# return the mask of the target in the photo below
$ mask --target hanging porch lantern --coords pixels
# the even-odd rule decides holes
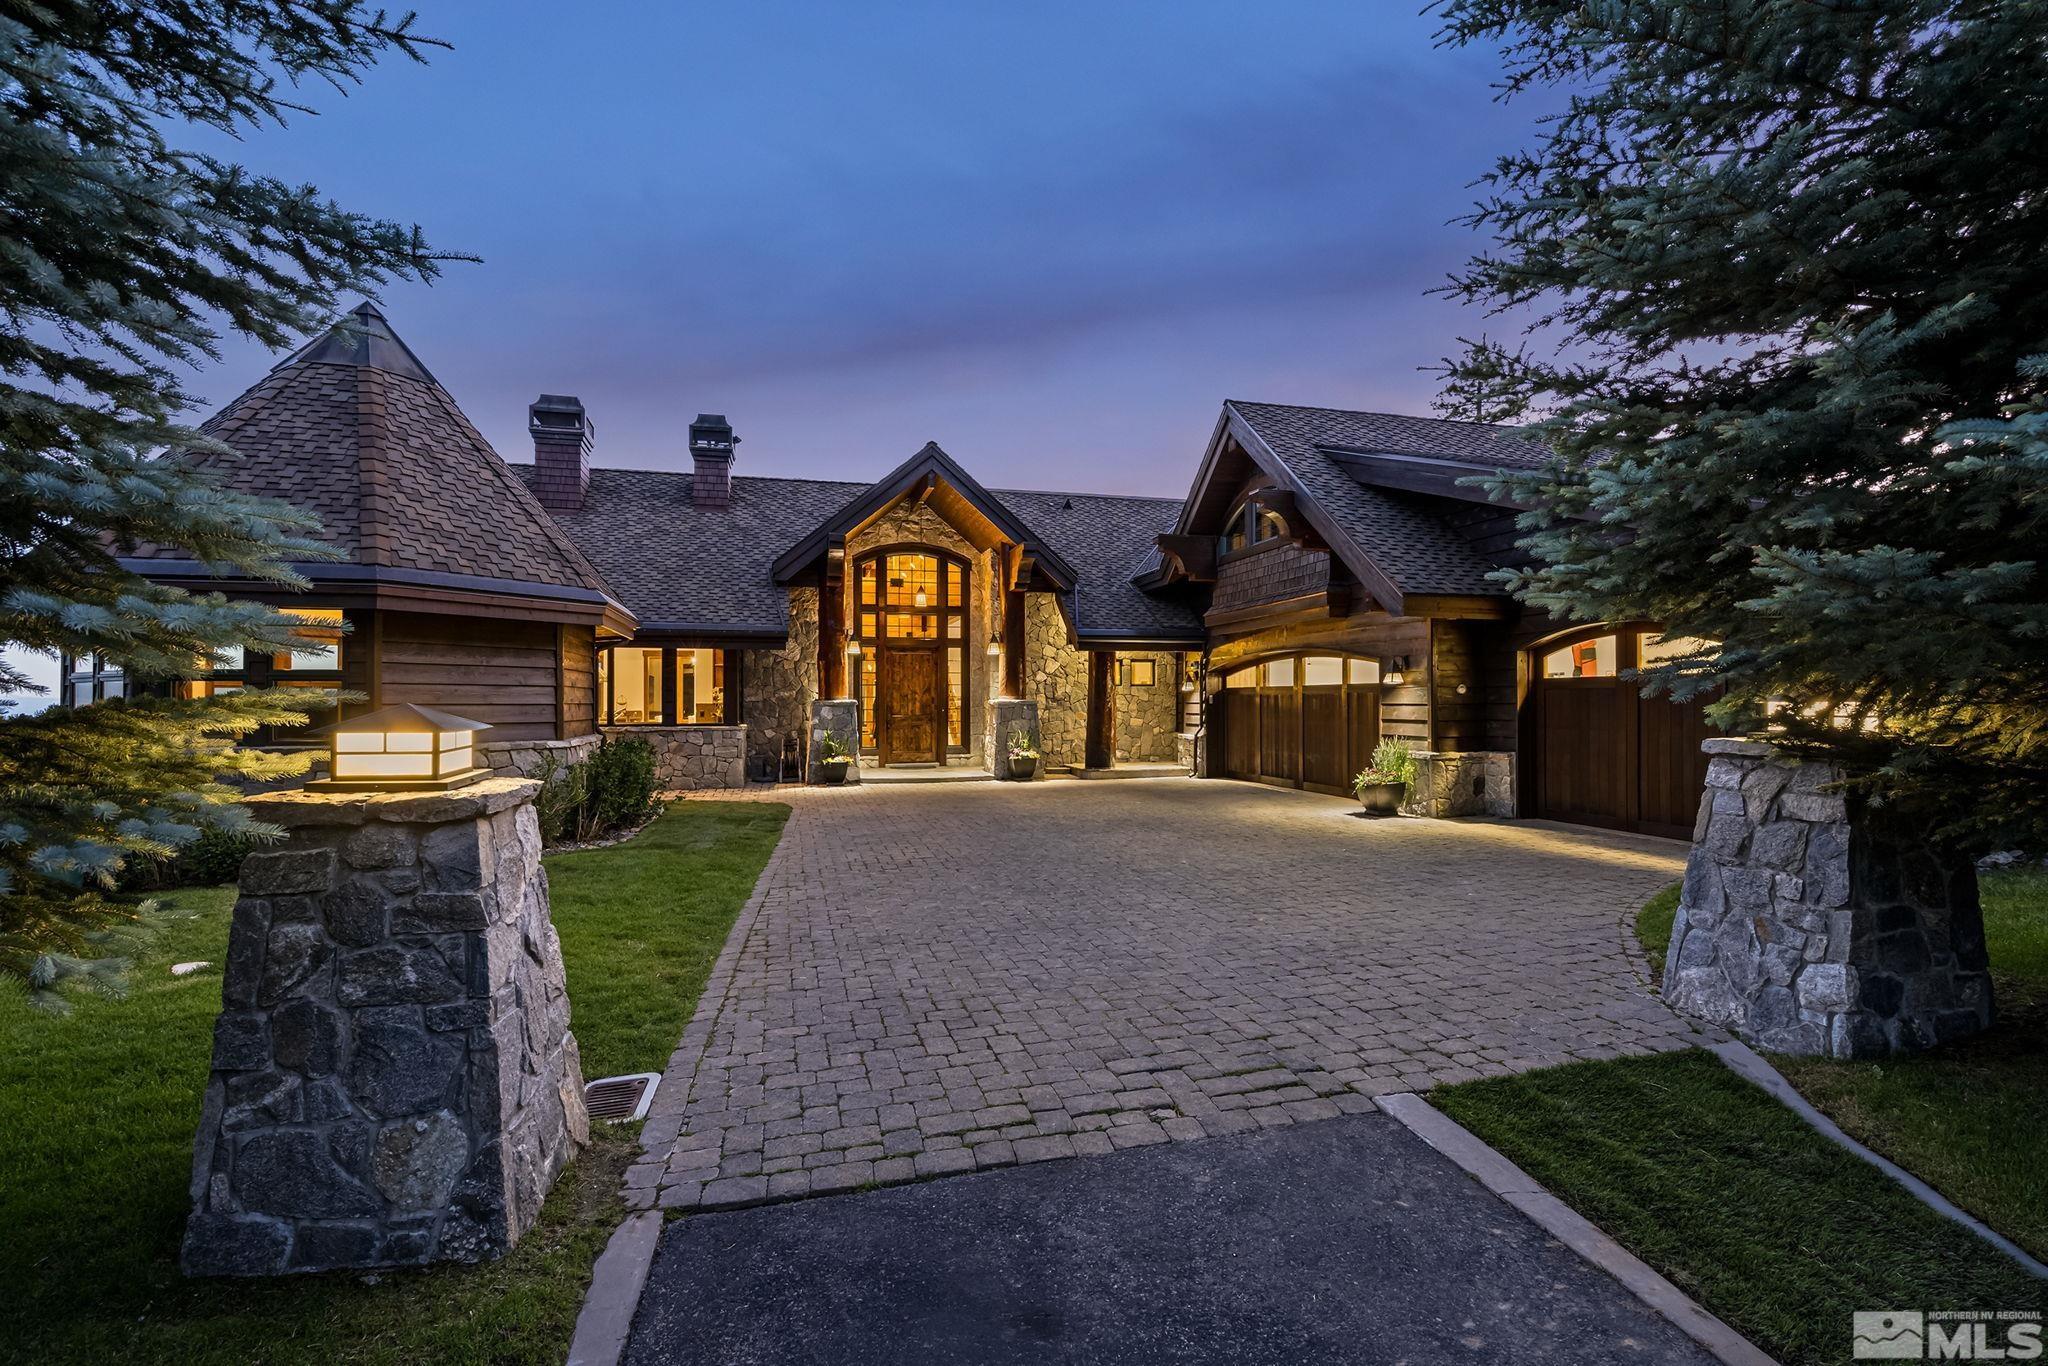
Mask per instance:
[[[307,784],[308,788],[329,791],[436,791],[458,787],[488,776],[488,770],[477,765],[474,744],[476,732],[492,727],[485,723],[413,704],[395,704],[312,731],[327,738],[330,752],[330,777]]]

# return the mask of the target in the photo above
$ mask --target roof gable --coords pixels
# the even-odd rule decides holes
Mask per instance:
[[[1548,457],[1543,448],[1506,428],[1398,415],[1232,401],[1226,403],[1174,531],[1182,536],[1218,532],[1233,488],[1255,469],[1292,497],[1300,514],[1374,598],[1390,612],[1402,613],[1410,596],[1502,597],[1502,587],[1488,577],[1495,567],[1444,521],[1426,498],[1362,481],[1367,456],[1402,456],[1438,462],[1470,472],[1541,465]]]
[[[776,582],[787,584],[810,570],[834,546],[908,496],[919,494],[930,497],[936,510],[980,550],[1006,541],[1026,550],[1054,589],[1071,592],[1077,580],[1073,566],[1031,532],[1016,513],[976,480],[934,442],[928,442],[916,454],[850,500],[775,560],[772,573]]]

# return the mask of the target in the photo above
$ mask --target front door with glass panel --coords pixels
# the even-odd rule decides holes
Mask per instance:
[[[881,763],[943,763],[948,753],[965,748],[966,655],[964,622],[967,597],[967,565],[943,551],[918,547],[877,551],[856,563],[854,633],[861,644],[858,675],[863,753],[873,754]]]

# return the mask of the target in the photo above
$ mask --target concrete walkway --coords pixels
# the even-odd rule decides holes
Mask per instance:
[[[797,810],[669,1071],[629,1182],[635,1203],[694,1209],[729,1207],[981,1169],[1292,1125],[1371,1109],[1370,1096],[1566,1061],[1677,1047],[1696,1036],[1644,990],[1642,963],[1623,921],[1655,889],[1680,875],[1682,845],[1515,823],[1361,820],[1354,803],[1230,782],[1154,782],[926,785],[776,792]]]
[[[628,1362],[947,1366],[1019,1363],[1215,1363],[1219,1366],[1309,1366],[1316,1363],[1514,1363],[1518,1366],[1711,1363],[1713,1358],[1609,1277],[1560,1246],[1387,1116],[1374,1115],[780,1206],[690,1217],[667,1225],[629,1346]]]

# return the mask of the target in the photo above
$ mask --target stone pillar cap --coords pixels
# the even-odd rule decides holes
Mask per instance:
[[[428,792],[331,792],[300,790],[261,794],[248,798],[245,803],[257,819],[281,826],[359,825],[377,821],[423,824],[443,824],[495,814],[533,800],[542,786],[536,779],[493,777],[451,790]]]

